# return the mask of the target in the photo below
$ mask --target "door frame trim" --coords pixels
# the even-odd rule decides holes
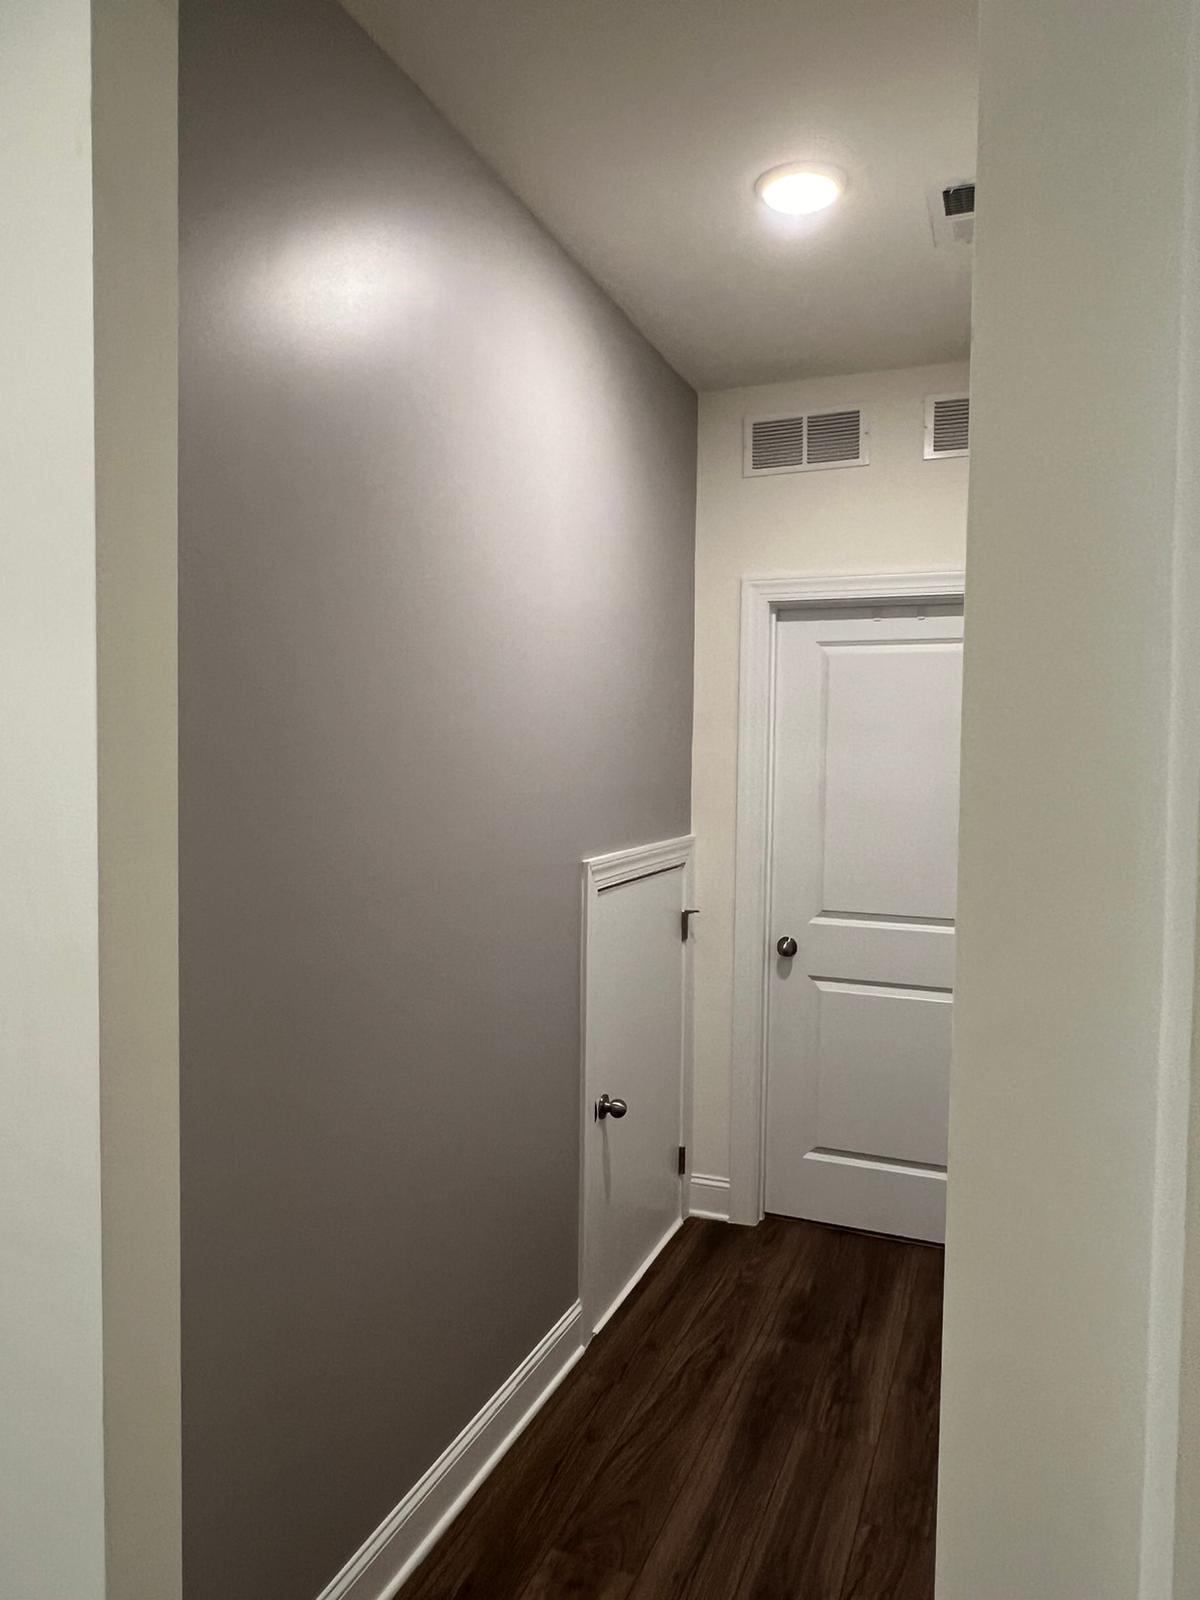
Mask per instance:
[[[782,612],[829,606],[963,601],[966,590],[963,568],[874,574],[755,576],[742,578],[738,710],[729,1158],[729,1221],[754,1226],[764,1215],[765,1157],[765,1115],[769,1002],[770,870],[772,855],[772,805],[777,627]]]
[[[694,835],[689,835],[588,858],[582,862],[581,890],[582,894],[580,969],[580,1116],[578,1232],[578,1288],[582,1312],[581,1333],[585,1344],[595,1335],[597,1315],[594,1289],[589,1283],[586,1239],[587,1169],[588,1133],[592,1112],[587,1097],[588,1037],[588,963],[591,922],[599,893],[615,886],[676,868],[683,870],[684,905],[692,903],[694,890]],[[681,940],[683,966],[680,1083],[680,1144],[689,1144],[692,1119],[693,1011],[693,975],[692,942]],[[611,1314],[635,1286],[687,1214],[688,1174],[679,1177],[679,1219],[627,1284],[607,1315]]]

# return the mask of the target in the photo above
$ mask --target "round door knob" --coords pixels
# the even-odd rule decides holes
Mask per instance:
[[[776,948],[779,955],[785,958],[792,958],[797,954],[798,948],[797,942],[792,936],[783,936],[778,940]]]
[[[602,1094],[597,1104],[596,1111],[597,1119],[602,1120],[606,1117],[611,1116],[616,1119],[622,1118],[627,1114],[628,1108],[627,1103],[621,1098],[612,1098],[607,1094]]]

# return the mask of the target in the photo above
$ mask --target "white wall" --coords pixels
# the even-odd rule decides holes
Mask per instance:
[[[728,1178],[738,668],[739,584],[744,575],[862,573],[959,566],[964,558],[968,462],[961,458],[929,462],[923,460],[924,396],[964,389],[969,375],[965,364],[864,374],[711,393],[701,395],[698,474],[693,815],[697,844],[697,902],[703,913],[695,922],[695,1110],[691,1166],[694,1173]],[[869,467],[744,479],[741,471],[744,416],[843,405],[863,405],[871,431]]]
[[[1200,1591],[1200,1071],[1200,1007],[1194,1018],[1191,1120],[1186,1228],[1184,1330],[1182,1345],[1180,1442],[1178,1466],[1174,1600],[1192,1600]],[[1200,970],[1196,984],[1200,990]]]
[[[181,1588],[177,767],[177,120],[178,24],[172,0],[104,0],[94,11],[95,328],[99,690],[100,1002],[106,1513],[109,1587],[114,1600],[174,1600]]]
[[[1194,124],[1190,65],[1194,0],[1162,0],[1154,9],[1068,0],[982,0],[982,102],[976,271],[956,1048],[952,1093],[938,1589],[943,1600],[1165,1600],[1171,1591],[1184,1165],[1196,870],[1196,519],[1179,502],[1180,470],[1197,448],[1179,397],[1187,248],[1182,197]]]
[[[1175,1600],[1190,1600],[1200,1592],[1200,1007],[1194,1006],[1191,1070],[1190,1136],[1186,1206],[1185,1298],[1179,1426],[1180,1443],[1176,1517]],[[1180,439],[1200,440],[1200,91],[1200,19],[1194,13],[1191,110],[1190,161],[1186,184],[1183,255],[1187,271],[1181,329],[1183,352],[1180,391]],[[1179,460],[1178,514],[1181,526],[1200,529],[1200,452],[1193,445]],[[1200,557],[1199,540],[1181,541],[1192,565],[1176,604],[1182,613],[1198,586],[1194,568]],[[1181,696],[1180,716],[1200,721],[1200,674],[1191,680],[1191,698]],[[1200,970],[1197,966],[1194,993],[1200,992]],[[1193,613],[1193,626],[1200,627],[1200,617]]]
[[[0,1588],[21,1600],[101,1600],[104,1594],[98,1022],[95,609],[92,327],[92,187],[90,121],[90,7],[87,0],[6,0],[0,11],[0,344],[0,749],[0,1182],[0,1388]]]

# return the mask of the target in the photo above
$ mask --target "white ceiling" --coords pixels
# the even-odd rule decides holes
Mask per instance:
[[[957,359],[969,353],[970,250],[933,247],[926,200],[928,187],[974,177],[976,0],[436,0],[343,0],[349,9],[686,378],[702,389]],[[807,219],[780,219],[755,200],[753,180],[768,167],[805,158],[835,163],[851,177],[848,193],[835,210]]]

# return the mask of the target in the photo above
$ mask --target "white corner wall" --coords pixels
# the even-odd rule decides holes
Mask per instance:
[[[96,753],[95,514],[93,457],[91,72],[89,0],[6,0],[0,11],[0,209],[6,238],[0,261],[0,720],[0,1104],[0,1284],[0,1575],[4,1594],[27,1600],[102,1600],[105,1594],[102,1417]]]
[[[1196,358],[1184,311],[1196,241],[1187,238],[1184,197],[1194,133],[1194,0],[1161,0],[1153,9],[1062,0],[982,0],[979,220],[977,232],[956,1042],[952,1089],[938,1575],[941,1600],[1167,1600],[1172,1593],[1184,1176],[1196,882],[1198,617],[1195,508],[1180,497],[1197,446],[1183,398],[1184,360]]]
[[[968,460],[924,461],[924,397],[966,388],[969,374],[965,363],[813,380],[701,394],[698,473],[693,794],[697,897],[702,913],[695,921],[695,1095],[692,1166],[697,1175],[729,1178],[735,818],[740,580],[747,575],[860,573],[955,567],[964,560]],[[870,428],[870,466],[745,479],[742,474],[743,420],[745,416],[861,404]]]
[[[170,1600],[179,1593],[178,1060],[176,861],[176,13],[171,0],[14,0],[0,9],[0,206],[9,247],[0,254],[0,505],[0,982],[1,1187],[0,1459],[0,1590],[27,1600]]]
[[[100,1052],[107,1567],[112,1600],[178,1600],[182,1585],[180,1330],[178,905],[177,505],[178,185],[177,136],[178,18],[173,0],[102,0],[93,14],[93,97],[99,813]]]
[[[1185,1210],[1184,1315],[1180,1385],[1179,1446],[1175,1532],[1174,1600],[1193,1600],[1200,1592],[1200,1007],[1193,1002],[1190,1099],[1190,1132]],[[1178,518],[1181,531],[1192,528],[1193,538],[1184,537],[1177,567],[1182,579],[1175,609],[1184,617],[1200,585],[1196,571],[1200,556],[1200,452],[1195,443],[1200,439],[1200,15],[1194,6],[1192,24],[1191,131],[1187,138],[1190,158],[1185,182],[1183,256],[1185,267],[1181,329],[1180,440],[1193,442],[1180,453],[1178,488]],[[1178,716],[1183,724],[1200,724],[1200,672],[1182,678]],[[1200,993],[1200,963],[1196,967],[1193,997]],[[1200,629],[1200,606],[1192,609],[1193,628]],[[1176,1114],[1178,1105],[1167,1105],[1167,1113]]]

